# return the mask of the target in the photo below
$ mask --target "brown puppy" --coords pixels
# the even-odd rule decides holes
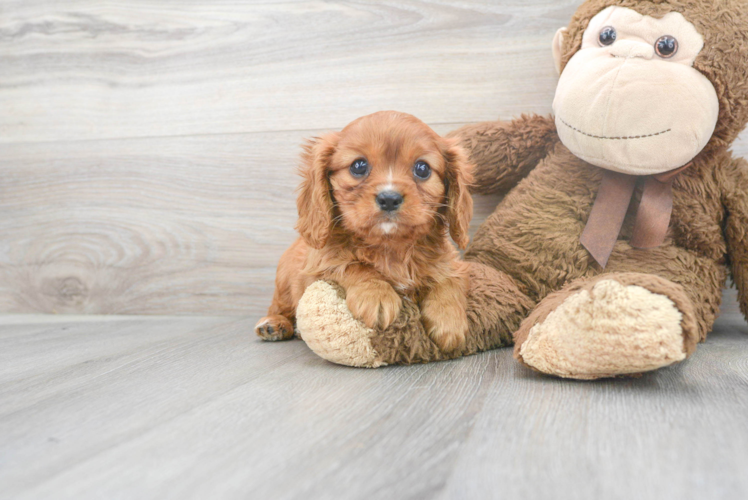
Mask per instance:
[[[401,295],[420,304],[425,329],[440,348],[448,352],[462,345],[468,328],[466,312],[467,270],[449,239],[448,232],[460,248],[465,248],[469,239],[467,232],[472,213],[472,199],[468,191],[472,169],[463,150],[454,141],[442,138],[417,118],[403,113],[385,111],[359,118],[339,132],[320,137],[306,145],[301,172],[303,179],[297,201],[299,216],[297,228],[301,236],[282,256],[278,267],[274,297],[267,316],[259,321],[254,330],[266,341],[292,338],[296,307],[306,287],[318,279],[329,279],[341,285],[346,291],[346,301],[351,313],[370,327],[386,328],[397,316],[401,307]]]

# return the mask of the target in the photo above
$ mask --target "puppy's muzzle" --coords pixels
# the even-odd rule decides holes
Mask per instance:
[[[380,209],[381,210],[387,212],[393,212],[399,209],[403,202],[403,197],[400,193],[393,191],[384,191],[379,193],[376,197],[376,202]]]

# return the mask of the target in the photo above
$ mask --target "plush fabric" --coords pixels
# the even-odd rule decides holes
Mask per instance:
[[[524,364],[538,371],[576,378],[587,379],[643,372],[666,366],[682,360],[693,352],[699,339],[692,305],[683,288],[657,276],[637,273],[610,273],[586,280],[579,280],[548,296],[523,323],[515,335],[515,357]]]
[[[568,62],[559,81],[553,106],[558,132],[563,142],[575,155],[596,166],[627,174],[644,175],[663,173],[685,165],[701,151],[712,136],[718,116],[719,105],[715,89],[705,76],[691,67],[703,46],[703,38],[681,14],[672,12],[662,19],[655,19],[621,7],[610,7],[593,18],[585,34],[582,47]],[[654,43],[664,32],[678,39],[678,51],[670,58],[664,60],[655,54]],[[598,40],[599,31],[610,25],[619,27],[616,42],[601,50]],[[626,31],[626,22],[633,26]]]
[[[748,162],[742,159],[735,161],[723,170],[717,173],[721,182],[727,187],[724,197],[726,212],[725,234],[731,262],[732,279],[738,289],[740,307],[743,314],[748,318]]]
[[[468,297],[468,317],[470,325],[469,333],[464,346],[459,350],[447,353],[442,352],[425,332],[418,308],[412,301],[404,301],[400,316],[384,331],[369,330],[363,323],[352,318],[345,302],[345,293],[342,288],[334,284],[322,281],[316,282],[308,288],[299,304],[297,312],[297,324],[301,337],[315,353],[334,363],[359,367],[376,367],[388,364],[410,364],[444,360],[460,357],[512,344],[511,332],[515,331],[532,308],[532,302],[520,292],[515,282],[509,277],[481,264],[473,263],[470,267],[471,288]]]
[[[582,45],[584,33],[592,18],[607,7],[618,6],[633,9],[644,15],[661,18],[671,12],[680,13],[695,26],[704,39],[704,48],[694,62],[694,67],[711,81],[717,93],[719,104],[719,115],[716,129],[709,145],[700,153],[705,156],[731,145],[748,121],[748,36],[745,29],[748,24],[748,1],[744,0],[588,0],[581,5],[572,18],[564,37],[561,66],[562,70]]]
[[[621,374],[648,371],[683,360],[685,356],[682,339],[682,332],[679,325],[682,315],[667,297],[651,293],[642,287],[634,286],[625,287],[612,280],[599,282],[591,291],[584,290],[568,297],[543,321],[530,330],[527,341],[521,345],[520,354],[526,364],[542,372],[578,378],[596,378]]]
[[[311,350],[320,356],[334,363],[352,366],[376,368],[385,364],[372,345],[371,339],[376,333],[361,322],[354,319],[346,306],[344,293],[339,286],[325,281],[317,281],[308,287],[297,307],[297,326],[301,336]],[[339,335],[342,330],[347,335]]]
[[[582,46],[583,33],[591,19],[608,6],[622,6],[659,19],[671,12],[680,12],[703,37],[704,46],[692,65],[708,79],[716,93],[719,109],[716,127],[706,146],[672,182],[673,213],[664,244],[654,249],[636,249],[629,244],[644,179],[639,182],[606,269],[601,268],[579,241],[602,179],[602,170],[575,155],[561,141],[553,117],[524,116],[509,122],[490,122],[466,126],[454,132],[475,162],[475,192],[507,195],[477,231],[463,258],[472,265],[468,309],[470,330],[464,350],[445,356],[424,333],[417,308],[406,304],[399,319],[386,331],[373,331],[368,335],[379,362],[386,364],[436,361],[515,343],[516,358],[535,369],[553,375],[583,379],[637,373],[678,362],[694,352],[696,343],[705,339],[718,314],[722,290],[729,274],[738,287],[741,309],[748,317],[748,162],[733,158],[728,148],[748,121],[748,2],[741,0],[589,0],[580,7],[556,48],[563,69]],[[620,321],[602,321],[600,315],[616,316]],[[350,332],[339,328],[336,335],[346,337]]]

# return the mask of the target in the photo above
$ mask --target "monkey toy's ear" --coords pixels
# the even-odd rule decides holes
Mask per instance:
[[[565,33],[567,32],[567,27],[563,27],[556,31],[552,44],[552,52],[554,60],[555,67],[558,74],[562,73],[561,72],[561,64],[563,52],[563,46]]]

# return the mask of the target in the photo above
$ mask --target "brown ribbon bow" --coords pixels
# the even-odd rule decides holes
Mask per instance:
[[[581,237],[581,243],[601,266],[605,268],[617,240],[633,195],[638,176],[625,174],[604,170],[602,181],[587,223]],[[673,209],[672,187],[673,181],[677,174],[687,168],[691,164],[662,174],[646,177],[641,200],[637,211],[633,234],[630,243],[632,247],[645,249],[658,247],[664,242]]]

